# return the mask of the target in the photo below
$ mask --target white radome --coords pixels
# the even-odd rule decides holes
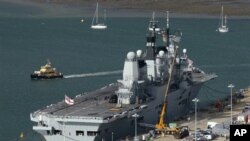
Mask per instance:
[[[163,53],[165,52],[161,50],[160,52],[159,50],[159,56],[162,57],[163,57],[165,53]]]
[[[129,52],[127,55],[127,59],[129,60],[133,60],[135,57],[135,53],[133,52]]]
[[[136,55],[137,53],[137,57],[141,57],[142,53],[142,50],[137,50]]]
[[[174,45],[172,44],[169,45],[170,48],[174,48]]]
[[[184,48],[183,51],[183,52],[185,55],[187,51],[188,50]]]

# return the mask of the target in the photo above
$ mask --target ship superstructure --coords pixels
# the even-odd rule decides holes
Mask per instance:
[[[103,141],[101,140],[110,141],[112,137],[114,140],[123,137],[133,134],[134,122],[133,114],[139,114],[138,122],[143,123],[156,124],[163,103],[164,95],[169,75],[170,66],[173,59],[175,50],[179,47],[180,36],[170,35],[168,20],[167,17],[167,28],[155,31],[156,23],[152,23],[147,35],[146,51],[138,50],[135,52],[129,52],[125,59],[122,79],[115,83],[110,84],[100,89],[91,92],[76,96],[73,105],[68,105],[63,101],[50,105],[43,109],[33,112],[30,116],[31,120],[37,123],[33,129],[42,135],[48,141]],[[196,97],[202,85],[217,76],[213,74],[207,74],[201,70],[193,66],[193,62],[189,58],[187,54],[187,50],[183,48],[183,52],[178,54],[175,60],[172,80],[170,84],[170,92],[168,97],[167,116],[168,121],[174,120],[186,115],[191,107],[192,100]],[[158,37],[163,37],[164,45],[158,46],[156,41]]]

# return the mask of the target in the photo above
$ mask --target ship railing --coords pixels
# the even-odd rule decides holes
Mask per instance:
[[[129,59],[125,58],[125,61],[133,61],[133,62],[137,60],[136,58],[132,59]]]
[[[47,115],[47,117],[52,118],[67,119],[77,119],[92,120],[103,120],[103,118],[101,117],[93,117],[79,116],[69,116],[65,115],[61,116],[55,115]]]
[[[74,119],[79,120],[103,120],[103,121],[105,120],[101,117],[91,117],[77,116],[69,116],[65,115],[61,116],[55,115],[50,115],[43,112],[34,112],[36,113],[32,113],[29,115],[33,118],[35,118],[39,115],[43,115],[48,118],[56,118],[65,120],[67,119],[71,119],[76,120]]]
[[[107,118],[99,117],[94,117],[78,116],[70,116],[64,115],[58,116],[60,115],[54,115],[46,114],[45,112],[41,112],[33,113],[31,114],[32,118],[36,118],[38,114],[41,115],[43,115],[48,118],[61,119],[58,121],[73,120],[96,120],[100,121],[104,123],[106,123],[116,120],[118,118],[122,118],[126,116],[130,117],[134,114],[141,111],[143,109],[145,109],[149,106],[147,105],[140,105],[142,106],[138,106],[133,108],[128,109],[127,111],[116,114],[112,115],[114,116],[105,117]]]
[[[39,109],[38,111],[36,111],[30,114],[33,118],[37,116],[37,115],[41,113]]]
[[[116,83],[111,83],[99,89],[100,90],[110,87],[119,85]]]

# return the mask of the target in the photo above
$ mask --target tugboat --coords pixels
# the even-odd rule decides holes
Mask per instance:
[[[52,79],[59,78],[63,78],[63,74],[62,73],[57,71],[55,67],[54,69],[51,65],[51,62],[48,60],[46,65],[40,67],[42,68],[38,71],[34,71],[34,72],[35,73],[31,74],[31,78],[34,79]]]

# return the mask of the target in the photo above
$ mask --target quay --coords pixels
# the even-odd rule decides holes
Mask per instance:
[[[202,109],[198,110],[197,125],[197,129],[202,129],[202,130],[207,128],[207,123],[210,122],[222,123],[226,121],[226,120],[230,120],[231,113],[230,106],[229,108],[225,107],[222,109],[215,108],[215,105],[211,105],[208,109]],[[238,115],[238,114],[242,113],[243,110],[246,105],[250,104],[250,87],[246,88],[243,91],[244,98],[239,98],[235,101],[232,103],[233,107],[232,112],[233,118],[235,121]],[[184,120],[177,122],[178,127],[179,126],[188,126],[190,130],[190,132],[194,132],[195,130],[195,118],[194,113],[190,118],[190,119],[188,122],[187,120],[183,121]],[[158,137],[152,140],[155,141],[167,141],[165,140],[177,141],[184,140],[182,139],[176,139],[171,135],[167,135],[163,137]],[[224,136],[220,135],[218,137],[213,140],[216,141],[221,141],[230,140]]]
[[[227,122],[225,121],[230,121],[231,113],[230,96],[229,94],[229,99],[220,100],[221,107],[217,105],[218,101],[213,104],[212,104],[205,109],[202,109],[197,106],[199,110],[198,110],[196,125],[198,130],[206,130],[208,126],[207,123],[210,122],[221,124],[223,124]],[[241,90],[242,94],[241,96],[244,96],[244,98],[236,98],[236,92],[233,92],[233,103],[232,114],[233,120],[237,125],[237,117],[243,113],[243,110],[246,105],[249,105],[248,118],[248,122],[246,123],[240,123],[243,124],[250,124],[250,86],[246,88]],[[194,139],[188,137],[186,138],[181,139],[177,139],[172,135],[156,136],[153,138],[149,138],[143,139],[142,135],[140,135],[138,140],[136,141],[168,141],[166,140],[173,141],[193,141]],[[182,126],[188,126],[189,130],[189,133],[194,133],[195,131],[195,115],[193,112],[193,114],[189,116],[187,120],[181,120],[176,122],[177,126],[181,127]],[[221,135],[217,134],[216,138],[212,139],[214,141],[229,141],[229,139],[228,135],[219,134]],[[135,139],[131,138],[130,139],[122,140],[123,141],[135,141],[133,140]],[[228,128],[230,123],[231,122],[228,122]]]

